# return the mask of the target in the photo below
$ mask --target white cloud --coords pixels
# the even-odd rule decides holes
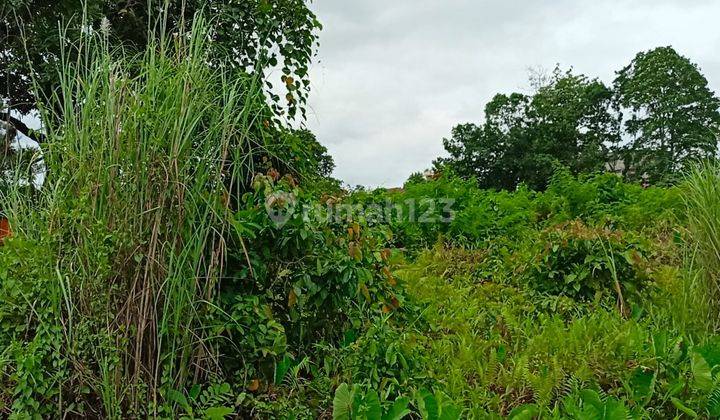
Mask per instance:
[[[618,0],[599,2],[568,0],[481,1],[473,0],[410,0],[380,1],[316,0],[312,6],[326,29],[321,33],[319,60],[312,70],[313,91],[310,100],[309,126],[329,149],[337,162],[336,176],[351,184],[398,186],[413,172],[425,169],[442,153],[442,140],[458,122],[480,122],[485,104],[494,94],[527,88],[527,68],[537,66],[552,68],[556,63],[573,67],[579,72],[611,82],[614,72],[628,63],[637,52],[663,45],[671,45],[700,65],[715,91],[720,90],[720,60],[716,56],[720,41],[717,19],[720,14],[720,2],[705,0],[624,1]]]

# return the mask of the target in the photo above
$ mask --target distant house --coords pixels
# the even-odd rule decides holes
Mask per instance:
[[[625,162],[621,159],[611,162],[605,163],[605,170],[623,177],[632,177],[636,175],[636,169],[633,167],[627,168]],[[643,187],[646,188],[650,186],[649,177],[648,173],[642,173],[641,178]]]
[[[619,175],[623,175],[625,171],[626,166],[624,160],[620,159],[614,161],[605,163],[605,171],[615,173]]]
[[[610,172],[623,176],[627,176],[631,177],[635,175],[635,167],[631,166],[628,168],[624,160],[622,159],[618,159],[611,162],[607,162],[605,165],[605,171]]]

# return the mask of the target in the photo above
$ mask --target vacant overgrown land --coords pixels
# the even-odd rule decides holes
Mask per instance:
[[[330,176],[334,162],[309,130],[293,128],[305,110],[307,71],[319,24],[303,2],[260,2],[248,11],[237,5],[225,10],[257,24],[230,31],[220,16],[210,19],[164,10],[162,22],[177,27],[146,30],[147,39],[120,32],[113,19],[90,23],[84,30],[64,32],[51,70],[23,61],[34,105],[3,114],[0,172],[0,416],[12,418],[234,418],[370,420],[488,418],[656,419],[720,417],[720,169],[717,156],[717,100],[708,89],[692,89],[707,118],[660,95],[652,101],[686,113],[672,120],[639,118],[645,76],[658,62],[698,69],[668,47],[642,54],[619,74],[615,92],[593,79],[557,71],[532,95],[498,95],[488,106],[484,124],[457,126],[434,170],[411,176],[401,189],[348,188]],[[650,150],[659,123],[685,140]],[[616,132],[623,121],[629,121],[637,143],[612,143]],[[24,112],[36,112],[44,127],[37,133],[17,123]],[[269,87],[265,70],[282,66],[281,86]],[[14,142],[31,137],[40,143],[37,149],[22,148]],[[612,119],[613,102],[631,114]],[[241,38],[247,33],[274,36]]]

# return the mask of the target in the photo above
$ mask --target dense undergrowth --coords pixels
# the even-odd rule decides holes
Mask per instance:
[[[512,193],[485,191],[451,176],[408,183],[403,191],[361,193],[358,199],[375,201],[389,198],[397,203],[413,203],[407,199],[454,198],[456,215],[450,223],[413,223],[400,219],[393,224],[397,246],[406,250],[395,254],[395,275],[407,293],[405,306],[368,330],[369,336],[356,342],[352,354],[377,356],[348,356],[352,366],[348,374],[354,383],[364,384],[366,392],[379,392],[380,400],[406,395],[422,417],[437,418],[422,407],[422,398],[406,390],[433,389],[446,404],[449,418],[462,417],[642,418],[713,417],[720,415],[720,383],[717,372],[720,337],[716,335],[718,316],[713,291],[715,276],[705,271],[718,258],[711,240],[701,238],[717,219],[711,210],[718,171],[710,166],[699,170],[689,182],[673,188],[648,188],[623,183],[617,176],[608,174],[577,179],[558,171],[546,193],[537,193],[522,189]],[[424,210],[430,219],[444,217],[429,202]],[[372,404],[354,404],[359,411]],[[710,261],[699,263],[699,254]]]
[[[334,182],[314,177],[301,143],[271,128],[261,90],[253,78],[238,78],[206,65],[202,23],[187,36],[151,44],[144,56],[128,56],[92,36],[79,46],[87,61],[65,63],[62,89],[44,108],[49,138],[44,151],[49,176],[42,191],[4,185],[0,203],[13,232],[0,249],[0,411],[10,417],[312,418],[363,419],[428,418],[640,418],[715,417],[720,415],[720,347],[717,296],[720,173],[714,165],[703,166],[677,187],[644,189],[609,173],[574,177],[559,167],[547,190],[490,191],[447,173],[430,180],[413,177],[402,190],[340,191]]]

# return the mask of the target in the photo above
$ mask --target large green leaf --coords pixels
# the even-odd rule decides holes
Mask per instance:
[[[382,416],[382,412],[379,397],[376,391],[370,389],[367,393],[363,399],[363,403],[364,413],[367,420],[381,420]]]
[[[705,392],[710,392],[713,388],[714,384],[710,367],[702,355],[694,351],[691,356],[691,366],[693,377],[693,385],[695,389]]]
[[[539,412],[539,408],[534,404],[524,404],[524,405],[517,407],[510,412],[507,419],[514,420],[531,420],[538,416]]]
[[[342,383],[337,387],[333,401],[333,420],[350,420],[352,414],[353,394],[346,383]]]
[[[439,407],[437,399],[435,395],[428,391],[423,389],[419,391],[416,396],[416,402],[418,406],[419,411],[423,419],[437,419],[439,416]]]
[[[396,400],[387,412],[383,415],[382,420],[400,420],[411,413],[408,407],[410,400],[406,397],[401,397]]]
[[[224,420],[226,416],[232,415],[234,411],[232,408],[224,407],[212,407],[205,410],[205,419],[210,420]]]
[[[191,414],[192,410],[185,395],[181,392],[173,389],[169,389],[166,394],[166,400],[176,403],[184,409],[186,413]]]
[[[601,418],[605,420],[627,420],[628,416],[627,410],[624,404],[620,401],[615,398],[608,398],[605,403],[604,409]]]
[[[649,370],[639,367],[634,371],[630,381],[631,392],[634,400],[639,404],[643,406],[649,402],[654,393],[656,374],[654,370]]]
[[[587,389],[580,392],[584,404],[583,411],[585,417],[600,420],[626,420],[628,415],[625,405],[620,401],[613,397],[609,397],[604,400],[601,397],[596,391]]]

